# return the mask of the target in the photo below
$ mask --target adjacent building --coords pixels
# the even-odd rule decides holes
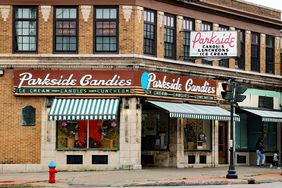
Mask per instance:
[[[268,157],[275,149],[282,150],[282,121],[281,100],[282,84],[280,50],[280,31],[282,27],[280,11],[237,0],[233,1],[201,0],[197,1],[149,0],[138,1],[130,0],[64,1],[38,1],[2,0],[0,4],[0,98],[0,173],[16,171],[22,172],[46,170],[50,161],[55,161],[59,170],[91,170],[140,169],[145,166],[188,168],[193,167],[213,167],[229,163],[230,109],[228,102],[221,98],[222,83],[230,79],[247,87],[246,100],[237,104],[234,116],[235,128],[235,164],[255,165],[255,142],[258,137],[264,137]],[[191,50],[198,45],[204,45],[196,50]]]

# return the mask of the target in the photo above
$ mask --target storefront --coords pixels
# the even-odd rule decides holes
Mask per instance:
[[[206,167],[210,167],[215,166],[221,163],[226,164],[228,160],[227,146],[228,134],[228,122],[230,119],[230,112],[215,105],[211,105],[180,103],[153,101],[149,101],[143,106],[142,117],[142,165],[164,166],[166,167],[170,166],[182,168],[185,167],[195,167],[199,166]],[[239,121],[239,116],[235,115],[234,121]],[[220,125],[223,125],[224,132],[220,131]]]
[[[259,137],[263,138],[265,146],[266,152],[266,163],[270,164],[272,161],[272,156],[275,150],[281,151],[281,133],[282,113],[279,106],[281,99],[279,92],[263,90],[255,89],[248,89],[246,102],[240,104],[240,108],[237,109],[236,112],[240,117],[241,121],[237,123],[236,128],[236,138],[237,160],[237,164],[247,164],[256,165],[256,156],[255,152],[256,148],[256,143]]]
[[[72,71],[68,70],[14,70],[14,94],[18,97],[44,97],[46,107],[42,111],[42,163],[53,160],[60,164],[60,168],[66,170],[97,169],[140,169],[144,165],[148,165],[183,168],[199,166],[217,166],[222,157],[226,164],[228,157],[227,151],[228,145],[228,122],[230,118],[230,112],[216,105],[217,101],[217,81],[157,72],[117,70],[106,71],[100,70],[95,71],[83,70]],[[37,114],[28,113],[24,116],[27,122]],[[221,124],[224,129],[224,137],[222,131],[218,131]],[[217,151],[223,148],[223,155],[219,155]],[[239,121],[239,116],[235,115],[234,121]],[[222,136],[226,139],[221,140]]]

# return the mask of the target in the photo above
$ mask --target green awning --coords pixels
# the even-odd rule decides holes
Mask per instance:
[[[224,109],[217,106],[204,105],[200,105],[183,103],[159,102],[161,101],[146,101],[169,112],[171,118],[180,118],[197,119],[212,120],[229,121],[230,119],[230,112]],[[238,115],[234,114],[234,121],[240,121],[240,117]]]
[[[48,113],[49,120],[87,120],[108,119],[116,119],[119,105],[119,99],[54,99],[49,114]]]
[[[261,117],[263,122],[282,122],[282,112],[280,111],[270,111],[266,110],[250,109],[242,109],[242,110],[256,115]]]

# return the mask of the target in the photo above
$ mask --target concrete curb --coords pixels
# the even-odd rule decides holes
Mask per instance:
[[[176,181],[174,180],[162,182],[163,181],[149,182],[128,184],[126,184],[120,187],[131,187],[152,186],[187,186],[214,185],[222,185],[243,184],[254,184],[267,183],[278,182],[282,182],[282,179],[275,180],[271,179],[258,180],[251,178],[249,179],[243,179],[227,180],[197,181],[190,181],[186,180],[180,181],[182,180]],[[29,182],[31,183],[15,184],[0,184],[0,188],[9,188],[13,187],[17,188],[24,187],[22,188],[29,187],[35,187],[42,188],[40,187],[50,188],[55,187],[66,188],[70,186],[84,186],[105,187],[116,187],[113,185],[100,185],[96,184],[96,185],[68,183],[57,183],[51,184],[44,182]]]
[[[248,184],[248,180],[218,180],[214,181],[180,181],[174,182],[176,181],[168,182],[158,182],[144,183],[132,184],[124,185],[124,187],[129,187],[152,186],[183,186],[208,185],[222,185],[239,184]]]

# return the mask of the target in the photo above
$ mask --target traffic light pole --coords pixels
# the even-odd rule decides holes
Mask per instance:
[[[230,148],[230,157],[229,168],[228,172],[226,176],[226,178],[231,179],[237,179],[238,177],[236,173],[235,167],[234,164],[234,133],[233,129],[234,125],[233,117],[234,109],[234,98],[232,98],[232,100],[230,102],[230,108],[231,106],[230,113],[231,118],[230,127],[230,141],[231,139]]]

